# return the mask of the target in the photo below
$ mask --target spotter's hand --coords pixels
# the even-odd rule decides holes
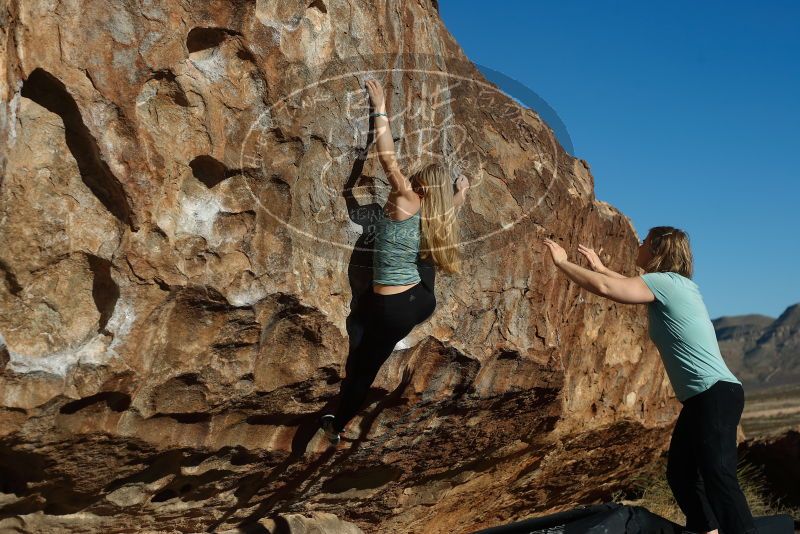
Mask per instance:
[[[592,270],[598,272],[603,272],[605,268],[597,253],[592,249],[583,245],[579,245],[578,250],[582,255],[586,257],[589,263]]]
[[[554,264],[557,266],[562,263],[567,261],[567,255],[563,247],[549,238],[545,238],[543,241],[546,246],[547,246]]]

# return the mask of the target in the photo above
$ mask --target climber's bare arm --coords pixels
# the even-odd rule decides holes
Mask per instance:
[[[544,243],[548,248],[554,264],[571,280],[583,288],[593,293],[621,303],[632,304],[640,304],[652,302],[656,299],[651,291],[640,277],[630,277],[617,278],[581,267],[568,261],[566,253],[560,245],[549,239],[545,239]]]
[[[400,170],[396,157],[393,139],[391,133],[390,122],[387,115],[383,88],[377,80],[371,79],[366,81],[366,85],[374,113],[384,115],[375,115],[374,120],[377,146],[379,159],[392,188],[393,192],[411,200],[417,200],[416,194],[413,190],[410,181]]]
[[[413,190],[410,180],[406,177],[400,169],[393,151],[381,156],[381,163],[385,173],[390,183],[393,192],[410,200],[414,200],[419,198]],[[384,117],[377,117],[378,120],[385,119]]]

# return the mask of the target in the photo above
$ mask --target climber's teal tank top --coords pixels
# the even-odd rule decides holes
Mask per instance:
[[[373,282],[385,285],[400,285],[413,284],[421,280],[419,274],[417,265],[420,242],[420,209],[416,214],[402,221],[397,221],[390,218],[381,209],[381,216],[376,224],[373,247]]]

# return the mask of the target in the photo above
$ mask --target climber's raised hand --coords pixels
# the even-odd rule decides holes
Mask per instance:
[[[385,112],[385,102],[384,91],[380,82],[375,79],[368,79],[365,83],[369,96],[370,101],[373,108],[377,112]]]
[[[470,187],[469,181],[465,175],[460,174],[457,179],[455,184],[457,190],[453,197],[453,203],[455,207],[459,207],[465,203],[466,195]]]
[[[600,259],[598,255],[594,250],[583,245],[579,245],[578,248],[579,253],[586,257],[592,270],[598,272],[605,272],[606,268]]]
[[[549,238],[545,238],[543,241],[546,246],[547,246],[554,264],[557,266],[562,263],[567,261],[567,255],[563,247]]]
[[[469,181],[465,175],[460,174],[456,181],[456,185],[457,191],[462,191],[466,192],[467,189],[469,189],[470,185]]]

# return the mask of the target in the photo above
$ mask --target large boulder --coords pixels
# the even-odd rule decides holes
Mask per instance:
[[[537,513],[605,499],[665,448],[677,406],[655,349],[647,339],[645,310],[594,297],[557,273],[545,255],[540,238],[555,235],[573,253],[579,242],[597,246],[611,268],[633,276],[637,237],[626,216],[595,198],[589,165],[565,152],[543,120],[484,80],[443,25],[433,1],[283,0],[183,2],[176,0],[7,0],[0,14],[0,470],[0,513],[7,528],[32,531],[223,531],[308,514],[331,514],[368,532],[465,532]],[[404,339],[378,375],[372,396],[338,449],[328,448],[315,428],[318,412],[335,404],[350,341],[360,332],[352,313],[370,282],[369,221],[389,190],[373,148],[368,154],[365,78],[371,76],[384,81],[401,163],[408,172],[438,158],[467,173],[474,184],[460,215],[464,274],[436,276],[436,314]]]

